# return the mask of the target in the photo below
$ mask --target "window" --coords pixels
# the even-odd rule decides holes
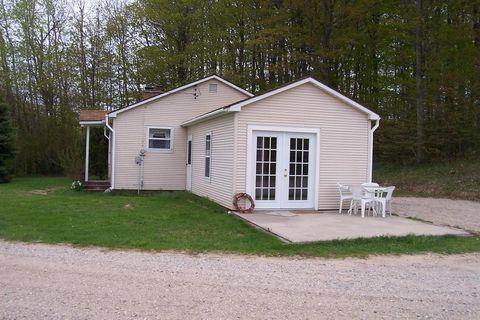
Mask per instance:
[[[171,128],[167,128],[149,127],[148,130],[148,148],[156,150],[172,150],[173,140],[172,136],[173,136]]]
[[[209,92],[212,93],[216,93],[217,91],[217,84],[209,84]]]
[[[187,165],[191,165],[192,163],[192,140],[188,140],[187,151]]]
[[[205,149],[205,174],[204,174],[206,178],[210,178],[211,170],[211,145],[212,141],[211,140],[212,135],[213,134],[209,133],[206,135],[205,142],[206,140]]]

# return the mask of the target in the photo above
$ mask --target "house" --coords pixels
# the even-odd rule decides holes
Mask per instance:
[[[130,106],[96,117],[82,118],[81,124],[87,128],[93,125],[106,126],[105,136],[109,139],[109,174],[112,189],[143,190],[187,190],[200,196],[208,197],[223,206],[232,209],[232,198],[235,193],[245,192],[254,197],[256,208],[302,208],[322,210],[338,208],[338,196],[335,183],[357,184],[372,180],[373,133],[379,124],[380,117],[375,113],[310,77],[296,81],[256,96],[220,77],[214,75],[148,98]],[[88,181],[88,170],[84,179]],[[88,156],[85,163],[88,169]]]

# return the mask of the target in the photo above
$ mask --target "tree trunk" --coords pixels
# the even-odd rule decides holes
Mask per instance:
[[[416,155],[416,162],[419,163],[423,161],[424,157],[424,80],[424,72],[423,67],[424,53],[423,42],[424,38],[423,21],[423,0],[416,0],[416,16],[415,39],[415,52],[416,60],[415,67],[416,89],[416,102],[417,124]]]
[[[321,38],[322,52],[322,61],[321,68],[322,80],[328,85],[332,85],[331,69],[330,48],[330,39],[333,27],[333,1],[329,0],[323,0],[324,20],[322,34]]]

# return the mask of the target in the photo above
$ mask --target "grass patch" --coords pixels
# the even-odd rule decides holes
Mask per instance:
[[[225,214],[222,208],[209,200],[184,192],[168,192],[138,195],[129,193],[94,193],[76,192],[69,189],[70,181],[64,178],[20,178],[11,183],[0,185],[0,238],[9,240],[30,241],[38,241],[48,243],[68,243],[84,246],[92,245],[113,248],[131,248],[149,250],[178,250],[192,252],[221,252],[276,256],[341,257],[353,256],[364,257],[373,254],[413,254],[427,252],[444,253],[448,254],[480,251],[480,237],[428,236],[385,237],[366,239],[330,241],[305,244],[285,244],[276,238],[255,229],[234,216]]]
[[[397,188],[395,195],[411,196],[434,197],[480,201],[480,159],[464,160],[455,161],[435,164],[408,165],[388,164],[377,164],[374,171],[374,180],[378,182],[382,185],[395,185]]]

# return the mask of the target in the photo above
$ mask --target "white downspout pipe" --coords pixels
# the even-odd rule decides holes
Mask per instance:
[[[115,184],[115,148],[116,136],[115,131],[109,124],[109,120],[108,113],[105,117],[105,124],[108,129],[112,132],[113,136],[112,148],[111,152],[112,156],[111,165],[111,185],[110,189],[114,190]]]
[[[375,130],[379,127],[379,123],[380,119],[375,119],[376,122],[373,128],[370,129],[369,140],[369,157],[368,176],[368,182],[372,182],[373,170],[373,139]]]

